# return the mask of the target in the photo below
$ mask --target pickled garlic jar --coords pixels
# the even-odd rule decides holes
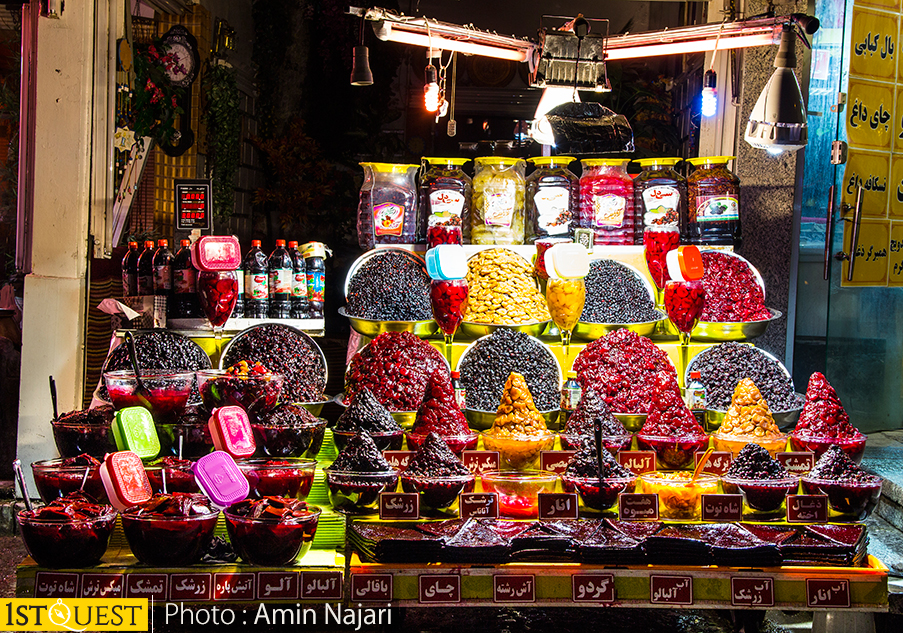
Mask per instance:
[[[637,225],[637,231],[641,235],[643,229],[649,227],[656,228],[666,226],[681,227],[681,221],[685,217],[687,184],[685,179],[673,168],[681,158],[651,158],[636,161],[643,170],[634,180],[634,201],[638,218],[642,218],[642,223]]]
[[[732,245],[738,248],[742,242],[740,211],[740,181],[727,167],[728,162],[736,157],[730,156],[717,156],[687,159],[694,169],[687,179],[687,215],[685,235],[686,240],[693,244]]]
[[[417,198],[416,175],[419,165],[376,163],[360,163],[365,173],[365,180],[360,193],[357,224],[358,240],[361,248],[366,249],[372,248],[376,244],[402,244],[415,242],[417,223]]]
[[[635,227],[634,184],[627,172],[628,159],[583,159],[583,172],[580,180],[579,227],[592,229],[594,233],[594,244],[602,245],[623,244],[631,245],[635,243]]]
[[[426,240],[432,245],[443,243],[460,244],[470,239],[470,219],[472,199],[472,182],[461,167],[471,159],[464,158],[423,158],[429,167],[424,170],[420,185],[420,196],[418,228],[418,241]]]
[[[579,199],[579,182],[577,176],[570,171],[567,166],[576,159],[572,157],[562,156],[528,158],[537,167],[526,180],[525,197],[526,225],[526,243],[534,243],[537,239],[561,237],[565,237],[572,233],[572,224],[576,218]]]
[[[471,243],[481,245],[505,245],[524,244],[524,235],[525,161],[517,158],[492,156],[475,159],[475,175],[473,181],[473,204],[471,228]]]

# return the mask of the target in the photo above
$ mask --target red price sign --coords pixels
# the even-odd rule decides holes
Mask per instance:
[[[494,592],[494,602],[535,602],[535,575],[498,574],[493,576]]]
[[[848,579],[806,579],[807,606],[811,608],[847,608],[851,606],[850,587]]]
[[[636,474],[641,474],[647,472],[654,471],[656,466],[656,455],[654,451],[620,451],[617,455],[618,462],[623,466]]]
[[[703,494],[701,497],[701,517],[703,521],[742,521],[742,515],[743,497],[739,494]]]
[[[302,572],[301,579],[300,595],[301,599],[325,599],[340,600],[342,597],[342,573],[338,571],[334,572],[328,571],[320,572]]]
[[[499,453],[494,451],[464,450],[462,456],[462,460],[465,466],[475,475],[479,476],[484,472],[495,471],[499,469]]]
[[[209,230],[211,226],[211,180],[175,180],[176,223],[179,230],[190,230],[194,229]]]
[[[574,602],[597,602],[607,603],[614,602],[615,598],[615,591],[614,576],[611,574],[574,574],[572,577],[572,598]]]
[[[184,574],[170,574],[169,581],[170,586],[169,599],[175,601],[210,600],[212,595],[213,581],[213,577],[211,573],[186,573]]]
[[[354,602],[391,602],[393,595],[393,578],[392,574],[351,574],[351,600]]]
[[[417,519],[419,516],[419,493],[398,493],[384,492],[379,494],[379,516],[381,520],[392,519]]]
[[[218,573],[214,575],[213,600],[245,600],[249,601],[255,599],[254,584],[256,574],[252,573]]]
[[[398,451],[389,450],[383,451],[383,455],[392,467],[401,471],[406,470],[412,458],[416,455],[416,451]]]
[[[803,474],[807,473],[814,467],[815,461],[815,454],[811,452],[777,452],[776,459],[792,474]]]
[[[732,460],[732,454],[728,451],[713,451],[709,456],[706,464],[703,468],[703,472],[705,472],[717,475],[722,475],[726,472],[730,465]],[[695,464],[698,465],[700,460],[705,452],[695,452]]]
[[[622,493],[618,496],[619,520],[658,520],[659,516],[658,498],[658,494]]]
[[[121,598],[123,592],[124,574],[100,574],[86,573],[81,575],[81,598]]]
[[[460,576],[456,574],[431,574],[418,576],[419,598],[419,602],[432,604],[439,603],[458,603],[461,601],[460,580]]]
[[[299,595],[299,576],[298,572],[258,572],[257,583],[258,587],[257,591],[259,600],[270,599],[298,599]]]
[[[571,459],[576,453],[576,451],[541,451],[541,470],[549,471],[558,474],[564,473]]]
[[[731,577],[731,602],[732,606],[753,607],[774,607],[774,580],[769,577]]]
[[[538,518],[541,520],[578,519],[578,499],[576,493],[538,493]]]
[[[654,604],[665,604],[688,605],[693,605],[692,577],[688,576],[656,575],[650,576],[650,602]]]
[[[828,500],[826,495],[788,495],[786,501],[786,518],[789,523],[825,523],[828,519]]]
[[[154,601],[163,601],[167,600],[167,590],[168,578],[166,574],[154,574],[133,573],[126,575],[125,588],[125,598],[146,598],[150,600],[152,597]]]
[[[497,493],[461,493],[459,500],[459,507],[460,515],[462,519],[473,517],[482,518],[499,518],[499,502]]]

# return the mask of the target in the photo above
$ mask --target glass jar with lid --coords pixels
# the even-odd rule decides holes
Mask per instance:
[[[687,208],[686,237],[690,243],[704,245],[731,245],[738,248],[742,242],[740,211],[740,181],[728,168],[728,162],[736,158],[732,156],[717,156],[687,159],[694,169],[687,179]]]
[[[591,229],[594,234],[594,245],[631,245],[635,243],[635,227],[634,184],[627,172],[628,159],[583,159],[582,163],[583,169],[580,184],[579,227]]]
[[[416,175],[419,165],[377,163],[361,163],[365,173],[365,180],[360,193],[357,224],[358,240],[361,248],[368,249],[377,244],[403,244],[415,242],[417,223],[417,196]]]
[[[420,185],[420,203],[418,241],[426,240],[431,246],[442,243],[460,244],[470,240],[470,219],[472,199],[472,180],[463,170],[462,166],[471,159],[464,158],[423,158],[429,166],[424,170]]]
[[[475,175],[473,181],[473,206],[471,228],[471,240],[473,244],[486,245],[510,245],[523,244],[525,217],[524,209],[525,187],[525,163],[522,159],[510,157],[490,156],[475,159]]]
[[[642,223],[638,222],[637,231],[640,237],[644,229],[670,226],[682,229],[681,221],[686,218],[686,180],[673,167],[683,159],[674,158],[650,158],[636,161],[643,171],[634,179],[634,201],[638,218],[642,218]]]
[[[525,193],[526,228],[526,242],[532,244],[538,239],[565,237],[573,233],[573,223],[576,218],[579,199],[579,182],[577,176],[568,169],[568,165],[576,159],[572,157],[562,156],[548,156],[527,159],[537,167],[526,180]]]

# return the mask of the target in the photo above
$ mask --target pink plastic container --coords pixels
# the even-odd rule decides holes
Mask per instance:
[[[256,445],[247,413],[240,406],[227,406],[214,409],[208,424],[215,449],[219,451],[224,451],[234,458],[246,458],[252,456],[256,450]]]
[[[132,451],[120,451],[108,454],[100,468],[100,476],[110,502],[117,510],[122,511],[129,507],[141,504],[149,500],[153,494],[152,489],[140,457]]]

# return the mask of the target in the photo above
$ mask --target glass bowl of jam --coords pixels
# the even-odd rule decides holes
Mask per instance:
[[[618,495],[622,493],[633,493],[636,488],[637,476],[604,478],[592,477],[580,477],[565,473],[561,475],[562,485],[565,492],[576,492],[581,505],[581,510],[589,511],[595,513],[615,513],[611,511],[618,504]]]
[[[34,510],[22,510],[17,515],[17,521],[28,552],[40,566],[55,568],[89,567],[99,563],[107,548],[109,538],[114,528],[117,512],[112,506],[97,504],[80,493],[73,493]]]
[[[74,492],[82,491],[95,500],[104,503],[108,503],[107,495],[100,476],[101,461],[87,455],[76,457],[38,461],[31,464],[34,481],[41,498],[46,504]]]
[[[151,413],[155,421],[159,423],[173,421],[184,411],[195,382],[194,372],[143,372],[140,377],[145,389],[145,393],[139,393],[138,383],[133,370],[118,370],[104,373],[103,377],[113,406],[118,410],[128,407],[139,406],[146,407]]]
[[[498,494],[500,516],[512,518],[538,518],[538,494],[553,492],[559,478],[555,473],[541,470],[525,470],[523,471],[490,471],[481,473],[481,484],[484,492]]]
[[[275,459],[257,458],[238,460],[236,463],[248,481],[250,490],[249,497],[253,499],[268,497],[295,498],[302,501],[306,499],[309,494],[313,484],[316,465],[316,461],[312,459],[298,458],[279,458]]]
[[[379,496],[381,492],[391,492],[395,490],[398,482],[399,474],[397,470],[361,472],[338,471],[325,468],[329,500],[335,510],[351,514],[361,514],[374,513],[378,510]]]
[[[321,510],[295,498],[270,496],[260,499],[248,499],[235,504],[224,511],[227,532],[231,543],[242,560],[253,565],[277,567],[289,565],[310,551],[317,528]]]
[[[168,494],[157,494],[145,503],[126,509],[121,515],[122,527],[131,551],[140,562],[150,565],[163,567],[170,566],[182,567],[198,562],[213,538],[219,512],[212,505],[207,497],[199,493],[173,493]]]

